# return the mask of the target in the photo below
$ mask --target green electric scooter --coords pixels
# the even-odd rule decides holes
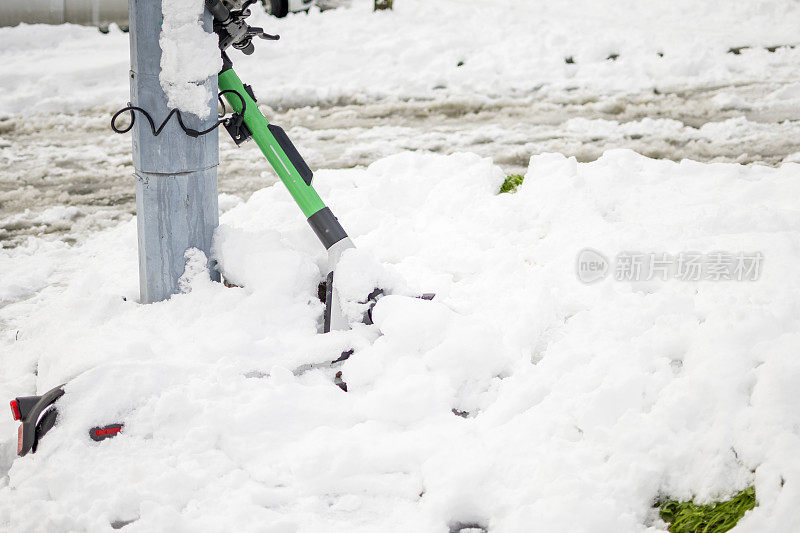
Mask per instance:
[[[233,47],[248,55],[254,52],[253,37],[269,40],[278,40],[278,36],[266,34],[261,28],[251,27],[244,21],[250,14],[248,7],[258,0],[205,0],[206,7],[214,17],[214,31],[219,37],[219,46],[222,54],[223,66],[218,78],[219,91],[236,113],[224,121],[224,125],[238,145],[250,138],[254,140],[289,191],[329,254],[325,284],[325,310],[323,324],[323,332],[340,329],[347,329],[349,325],[342,312],[341,301],[335,286],[334,273],[343,252],[355,246],[332,212],[323,202],[312,186],[312,172],[282,128],[269,123],[258,108],[253,91],[239,79],[226,52],[228,48]],[[375,288],[361,303],[367,304],[364,320],[367,324],[371,324],[371,311],[377,301],[385,292],[380,288]],[[429,300],[434,297],[434,293],[427,293],[418,297]]]
[[[285,185],[307,219],[310,225],[328,252],[328,261],[325,285],[325,311],[323,321],[323,332],[340,329],[347,329],[348,324],[343,315],[339,296],[334,286],[334,272],[343,252],[355,246],[330,209],[326,206],[312,186],[313,173],[300,155],[283,129],[270,123],[258,109],[254,93],[249,86],[244,85],[234,70],[226,51],[230,46],[249,55],[255,50],[251,39],[255,37],[274,41],[280,37],[266,34],[261,29],[249,26],[244,20],[251,14],[248,7],[258,0],[206,0],[205,5],[214,17],[214,31],[219,37],[219,46],[222,54],[223,66],[218,78],[219,91],[236,113],[223,123],[238,145],[252,138]],[[374,301],[381,293],[375,292],[369,296]]]

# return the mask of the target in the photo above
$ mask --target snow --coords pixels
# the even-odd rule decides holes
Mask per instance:
[[[212,107],[208,104],[215,99],[212,93],[213,84],[208,80],[216,75],[223,65],[219,53],[217,35],[203,28],[202,19],[205,8],[204,0],[165,0],[162,5],[163,19],[159,43],[162,50],[160,82],[167,97],[169,107],[192,113],[204,119],[210,115]]]
[[[350,296],[368,289],[374,280],[405,280],[401,293],[381,299],[374,311],[375,325],[327,335],[317,334],[322,308],[315,295],[327,258],[281,184],[258,191],[246,202],[231,201],[213,246],[224,276],[240,288],[211,283],[203,272],[204,259],[190,251],[184,293],[149,307],[137,304],[135,223],[131,221],[72,248],[36,240],[0,255],[5,264],[29,277],[2,277],[0,294],[14,286],[31,296],[0,307],[3,336],[1,396],[7,398],[67,382],[60,421],[35,455],[13,461],[13,422],[0,417],[3,466],[0,523],[12,530],[105,530],[110,522],[134,520],[125,531],[164,529],[288,531],[442,531],[454,523],[477,523],[496,531],[663,531],[651,505],[661,495],[710,501],[755,483],[760,505],[743,519],[739,531],[790,531],[797,528],[799,410],[795,397],[800,299],[794,268],[799,231],[794,200],[800,192],[800,165],[788,163],[778,168],[654,160],[618,149],[589,164],[551,153],[533,157],[524,183],[515,194],[496,195],[505,174],[489,160],[473,155],[398,154],[361,169],[317,172],[317,186],[360,248],[343,259],[342,283]],[[611,255],[619,251],[743,250],[763,252],[766,261],[760,280],[751,282],[605,281],[586,286],[575,277],[574,256],[587,245]],[[301,364],[330,360],[350,346],[357,351],[341,368],[350,392],[340,391],[322,369],[294,375]],[[100,444],[88,440],[87,427],[124,421],[124,434]],[[407,295],[436,291],[431,303]]]
[[[262,105],[283,110],[286,118],[332,116],[324,129],[293,122],[290,133],[314,167],[365,165],[356,168],[315,171],[315,186],[359,246],[343,256],[336,278],[352,317],[364,309],[358,302],[377,285],[392,291],[374,307],[374,325],[320,335],[322,307],[316,295],[328,258],[280,182],[250,195],[220,195],[221,222],[212,252],[231,287],[209,281],[202,252],[189,250],[180,293],[160,304],[138,305],[136,225],[127,211],[94,211],[104,198],[125,201],[127,166],[128,141],[107,132],[109,114],[128,100],[128,36],[72,26],[0,28],[0,162],[13,190],[2,198],[4,211],[32,197],[48,207],[0,214],[0,238],[26,226],[42,232],[0,249],[0,399],[37,393],[66,382],[58,423],[33,456],[15,457],[16,422],[0,415],[0,529],[11,531],[106,531],[128,522],[123,531],[443,531],[470,523],[495,531],[637,532],[666,530],[652,506],[659,496],[713,502],[755,483],[759,505],[740,522],[736,532],[800,531],[800,446],[798,236],[799,154],[796,150],[799,48],[762,48],[795,42],[800,3],[774,0],[718,5],[680,0],[671,3],[397,0],[395,11],[372,14],[369,0],[354,0],[350,8],[273,19],[254,13],[251,23],[283,36],[279,42],[258,42],[255,56],[233,55],[242,79],[253,85]],[[758,281],[579,281],[575,259],[587,247],[611,257],[620,252],[761,252],[765,261]],[[197,0],[174,0],[165,14],[163,73],[174,106],[189,110],[209,97],[197,83],[219,69],[216,43],[201,35]],[[224,147],[221,185],[236,172],[258,177],[257,149]],[[349,392],[339,390],[327,369],[297,370],[333,359],[348,348],[355,351],[341,368]],[[88,439],[87,428],[123,421],[123,434],[99,444]],[[497,195],[510,161],[527,177],[516,193]],[[752,161],[744,146],[781,165],[702,163],[680,157]],[[674,160],[651,159],[629,150],[608,150],[603,138]],[[486,146],[493,159],[470,153],[434,154]],[[79,184],[87,205],[64,205]],[[555,146],[575,150],[587,163],[550,151]],[[500,139],[506,149],[498,152],[486,139]],[[435,291],[433,302],[413,297]],[[426,117],[410,126],[406,114]]]
[[[257,53],[246,58],[236,51],[232,57],[243,79],[254,87],[261,103],[283,107],[371,101],[383,99],[520,96],[585,87],[623,94],[639,90],[754,82],[768,79],[782,83],[796,83],[799,48],[782,47],[770,53],[764,46],[796,45],[800,4],[784,0],[769,0],[722,5],[685,0],[653,4],[634,0],[555,3],[542,0],[485,2],[477,0],[403,0],[390,12],[372,13],[372,0],[353,0],[352,7],[275,19],[255,9],[249,23],[281,36],[281,41],[256,41]],[[102,36],[94,28],[23,26],[0,29],[0,114],[61,109],[74,112],[99,105],[120,106],[128,100],[128,37],[117,30]],[[162,79],[175,106],[199,106],[204,88],[193,84],[216,72],[220,65],[213,36],[202,32],[198,19],[201,0],[172,0],[166,4]],[[727,50],[750,45],[736,56]],[[23,82],[35,76],[36,86]],[[606,59],[612,54],[620,54],[616,61]]]

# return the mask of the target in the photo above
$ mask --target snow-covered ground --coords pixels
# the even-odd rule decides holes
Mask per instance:
[[[558,152],[591,162],[608,149],[625,147],[656,158],[776,164],[800,159],[800,48],[771,48],[778,44],[791,45],[800,11],[793,2],[740,3],[724,10],[678,3],[658,9],[633,3],[613,7],[612,21],[604,3],[573,6],[569,17],[557,6],[533,2],[455,8],[451,2],[428,3],[404,0],[393,13],[370,13],[368,2],[356,1],[352,8],[276,19],[254,14],[255,22],[284,36],[277,42],[259,42],[255,56],[234,55],[241,77],[253,85],[268,117],[287,128],[313,168],[347,168],[407,150],[447,153],[467,151],[490,157],[507,172],[523,172],[532,153]],[[29,26],[0,30],[0,240],[6,247],[18,245],[31,235],[81,241],[89,232],[111,226],[133,214],[129,136],[110,135],[108,118],[128,100],[128,41],[119,29],[102,36],[94,28]],[[237,150],[223,135],[220,175],[221,191],[244,197],[275,180],[252,145]],[[76,207],[52,224],[52,208]],[[644,37],[641,28],[658,18],[658,28]],[[728,51],[746,46],[738,55]]]
[[[690,0],[651,3],[632,0],[563,2],[503,0],[488,2],[476,0],[404,0],[391,12],[371,13],[371,0],[354,0],[351,8],[274,19],[256,9],[249,22],[281,35],[280,42],[257,42],[258,53],[248,57],[238,54],[233,58],[243,78],[252,84],[262,104],[289,107],[365,102],[380,99],[429,99],[435,96],[520,96],[579,88],[625,93],[656,89],[668,91],[696,84],[723,85],[756,82],[796,83],[799,48],[787,47],[800,43],[797,33],[800,5],[792,0],[743,1],[728,5]],[[104,37],[91,28],[27,26],[0,30],[0,57],[3,75],[0,81],[0,113],[76,111],[103,105],[118,106],[128,100],[128,36],[116,30]]]
[[[765,82],[715,88],[686,88],[672,93],[656,94],[651,91],[620,95],[584,90],[525,98],[460,97],[428,101],[398,101],[264,110],[273,121],[285,127],[313,168],[346,168],[369,164],[386,156],[409,150],[448,154],[467,151],[491,158],[508,173],[524,173],[532,153],[556,152],[575,157],[580,161],[592,161],[609,149],[625,147],[651,157],[678,160],[686,158],[700,161],[778,164],[784,161],[800,161],[800,107],[770,96],[783,89],[779,83]],[[108,123],[114,108],[87,110],[74,115],[38,113],[12,116],[0,121],[0,241],[7,247],[19,245],[32,235],[80,242],[92,231],[114,225],[134,214],[130,137],[110,134]],[[221,135],[220,191],[244,198],[277,179],[252,142],[237,148],[226,135]],[[53,208],[70,216],[53,219]]]
[[[361,249],[409,284],[408,292],[436,291],[433,303],[396,295],[380,301],[375,311],[376,325],[333,335],[316,335],[322,308],[315,296],[325,256],[280,184],[263,190],[224,213],[215,250],[225,276],[243,288],[227,288],[195,274],[188,293],[149,307],[137,304],[135,222],[98,234],[82,246],[34,241],[2,257],[3,393],[6,398],[68,382],[60,421],[34,456],[13,461],[15,425],[1,417],[3,469],[0,521],[14,531],[104,530],[111,522],[138,519],[125,530],[282,531],[445,531],[448,522],[480,523],[494,531],[639,531],[659,527],[651,506],[657,496],[720,498],[755,481],[761,505],[742,522],[741,531],[795,531],[800,479],[798,413],[800,291],[796,274],[800,164],[774,168],[652,160],[628,151],[614,151],[587,165],[558,155],[536,156],[518,193],[497,196],[504,174],[489,160],[473,155],[399,154],[360,169],[319,172],[317,184]],[[763,253],[764,263],[759,281],[607,281],[585,286],[575,277],[575,255],[587,245],[612,256],[620,251],[667,252],[724,250]],[[323,361],[352,345],[357,351],[342,368],[350,392],[341,392],[322,370],[295,376],[291,371],[302,364]],[[88,440],[86,428],[124,420],[125,434],[99,445]],[[375,275],[344,269],[351,285],[371,286]]]
[[[285,190],[265,171],[254,149],[222,144],[222,217],[213,252],[233,289],[207,281],[193,258],[181,294],[163,303],[139,306],[135,222],[131,217],[129,139],[108,131],[109,114],[127,101],[127,38],[120,31],[103,36],[88,28],[31,26],[0,30],[0,240],[0,299],[0,399],[29,394],[67,383],[59,421],[35,455],[15,459],[16,424],[0,416],[0,529],[11,531],[107,531],[125,524],[124,531],[447,531],[471,523],[493,531],[635,532],[665,530],[652,506],[656,498],[719,500],[754,482],[760,505],[742,520],[736,531],[800,531],[800,400],[800,286],[795,271],[800,258],[799,157],[800,48],[762,49],[793,42],[800,14],[798,2],[759,1],[721,6],[688,2],[499,2],[396,0],[395,12],[371,14],[367,0],[356,0],[350,9],[254,21],[283,36],[236,63],[268,112],[287,127],[315,169],[317,187],[360,248],[345,258],[340,280],[353,297],[379,284],[398,288],[375,308],[375,325],[327,335],[317,335],[322,309],[316,295],[325,255]],[[605,255],[688,252],[761,254],[759,277],[750,281],[617,280],[619,271],[589,286],[576,277],[576,257],[587,246]],[[340,391],[325,371],[292,372],[302,365],[329,360],[351,346],[356,351],[341,369],[350,391]],[[123,420],[124,434],[100,444],[88,439],[87,428]],[[508,171],[524,171],[526,180],[515,194],[496,194]],[[432,303],[407,296],[431,291],[438,294]]]

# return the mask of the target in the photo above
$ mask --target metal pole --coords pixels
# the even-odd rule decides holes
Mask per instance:
[[[217,174],[218,156],[218,130],[197,138],[191,138],[181,129],[174,116],[158,137],[154,137],[146,120],[137,120],[133,129],[133,161],[135,169],[139,257],[140,301],[146,303],[161,301],[178,292],[178,281],[185,268],[184,251],[193,247],[200,249],[209,257],[213,233],[218,224]],[[162,19],[162,0],[129,0],[131,66],[130,79],[131,103],[148,111],[158,125],[168,116],[167,99],[159,82],[161,51],[159,43]],[[217,115],[217,81],[215,77],[208,81],[213,84],[212,97],[207,104],[211,110],[209,118],[202,120],[190,113],[183,113],[185,126],[198,130],[206,129],[215,123]],[[206,10],[203,20],[205,31],[212,31],[212,16]],[[219,280],[219,275],[210,264],[213,279]]]

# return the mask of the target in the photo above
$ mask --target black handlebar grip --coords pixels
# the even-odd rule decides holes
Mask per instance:
[[[227,22],[230,18],[230,12],[228,8],[223,4],[221,0],[205,0],[205,4],[206,8],[210,11],[215,20],[219,22]]]

